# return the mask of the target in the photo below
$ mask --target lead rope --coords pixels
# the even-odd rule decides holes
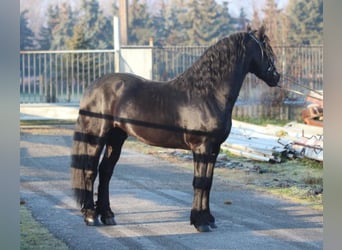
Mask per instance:
[[[283,78],[284,79],[290,82],[291,82],[296,85],[309,90],[321,96],[323,96],[323,94],[322,93],[315,90],[304,85],[300,84],[293,79],[293,78],[286,76],[282,76]]]
[[[323,97],[323,95],[322,93],[315,90],[304,85],[300,84],[292,79],[292,78],[282,75],[282,78],[296,85],[309,90]],[[304,96],[308,96],[314,99],[321,100],[323,99],[316,96],[310,95],[311,94],[306,95],[298,91],[294,90],[278,85],[276,86],[278,87],[289,92],[291,92],[300,95]]]

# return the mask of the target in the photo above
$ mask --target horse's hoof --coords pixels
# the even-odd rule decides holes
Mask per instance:
[[[85,217],[84,220],[87,226],[99,226],[100,224],[100,223],[97,217]]]
[[[85,224],[89,226],[96,226],[100,225],[100,223],[98,219],[98,215],[97,215],[96,211],[95,211],[91,209],[86,209],[82,208],[81,212],[82,212]]]
[[[98,211],[97,211],[99,215],[102,215],[100,216],[101,222],[105,225],[116,225],[116,222],[114,218],[115,217],[113,212],[112,212],[110,208],[109,209],[101,212],[100,210]]]
[[[116,221],[115,221],[114,217],[109,217],[105,218],[101,216],[101,220],[104,225],[116,225]]]
[[[216,226],[215,222],[211,222],[210,224],[209,222],[209,227],[213,229],[217,228],[217,224]]]
[[[196,228],[198,232],[210,232],[210,229],[208,225],[202,225],[197,227]]]

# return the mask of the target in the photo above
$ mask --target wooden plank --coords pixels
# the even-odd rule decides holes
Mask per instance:
[[[277,153],[270,151],[261,150],[257,150],[252,148],[236,144],[222,144],[222,146],[221,147],[230,151],[238,151],[241,156],[242,152],[247,153],[250,155],[261,157],[265,157],[269,160],[266,161],[272,160],[276,162],[280,162],[282,161],[282,157],[281,153]]]
[[[313,119],[309,118],[305,118],[303,119],[304,123],[309,125],[323,127],[323,121],[321,120]]]
[[[314,136],[310,138],[303,137],[295,141],[294,142],[293,148],[299,153],[308,158],[320,161],[323,161],[323,137],[318,137]]]
[[[233,120],[233,125],[228,139],[222,144],[222,148],[226,148],[233,153],[242,156],[253,159],[261,159],[264,161],[269,161],[271,160],[281,162],[287,155],[290,159],[294,155],[302,154],[305,157],[317,160],[323,160],[323,128],[292,122],[283,127],[274,125],[260,126],[237,121]],[[321,141],[318,147],[314,146],[307,142],[303,143],[303,145],[299,145],[299,138],[316,137]]]
[[[323,135],[323,128],[321,127],[313,126],[295,122],[290,122],[292,123],[289,123],[283,127],[272,125],[267,125],[266,127],[269,132],[276,134],[283,134],[283,137],[288,139],[290,140],[294,140],[299,138],[303,136],[309,137],[319,135]]]
[[[279,153],[283,151],[284,151],[285,146],[280,144],[276,142],[266,142],[261,139],[257,138],[251,139],[242,139],[238,137],[232,137],[234,138],[230,138],[224,142],[224,144],[231,145],[238,145],[250,148],[257,150],[269,152]]]
[[[287,150],[286,146],[291,141],[286,141],[286,143],[279,143],[280,139],[275,137],[259,134],[252,132],[251,136],[242,135],[241,129],[235,128],[226,141],[223,143],[223,147],[229,150],[230,149],[238,150],[240,156],[242,152],[246,152],[248,156],[252,154],[254,159],[254,155],[262,156],[277,162],[281,162],[286,154]]]
[[[251,159],[257,160],[260,161],[264,161],[269,162],[271,158],[263,156],[256,154],[251,153],[240,150],[229,148],[227,148],[232,154],[244,157]],[[224,144],[223,147],[224,148],[225,148]]]

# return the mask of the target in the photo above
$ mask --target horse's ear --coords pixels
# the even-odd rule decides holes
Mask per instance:
[[[258,37],[259,35],[259,40],[262,41],[265,35],[265,33],[266,29],[264,24],[259,28]]]
[[[252,29],[250,24],[248,22],[247,27],[247,32],[251,32]]]

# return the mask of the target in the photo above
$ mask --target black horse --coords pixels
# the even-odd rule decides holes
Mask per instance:
[[[190,221],[200,233],[216,227],[214,218],[209,207],[209,197],[213,179],[214,165],[222,143],[229,135],[231,128],[231,118],[232,110],[246,74],[252,72],[270,86],[277,86],[280,76],[274,65],[274,54],[265,33],[265,27],[261,27],[258,31],[248,28],[246,32],[235,33],[221,40],[206,50],[203,54],[192,66],[179,76],[169,81],[163,82],[150,81],[135,75],[122,73],[108,74],[100,78],[86,90],[80,104],[80,108],[73,139],[71,169],[72,185],[77,201],[81,205],[85,223],[89,225],[99,225],[98,215],[104,225],[115,225],[114,214],[110,208],[109,195],[109,183],[115,166],[120,156],[122,145],[128,136],[132,136],[147,144],[164,147],[186,149],[193,151],[194,173],[193,181],[194,197],[190,217]],[[99,172],[98,198],[95,204],[93,197],[94,189],[94,182]],[[99,165],[99,159],[105,145],[104,157]]]

